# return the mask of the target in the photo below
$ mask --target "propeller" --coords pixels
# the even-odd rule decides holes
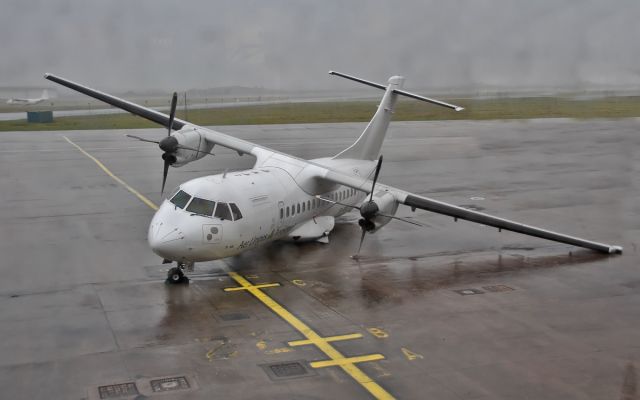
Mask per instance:
[[[361,228],[361,235],[357,253],[351,257],[355,259],[358,258],[367,232],[372,232],[375,228],[374,218],[378,216],[397,220],[412,224],[417,226],[424,227],[423,224],[403,218],[381,213],[378,206],[373,199],[375,188],[381,168],[384,156],[380,155],[376,167],[372,184],[369,200],[361,206],[357,206],[346,204],[333,200],[324,198],[320,196],[315,197],[319,199],[330,203],[348,207],[359,210],[362,218],[358,220],[358,224]]]
[[[361,228],[362,232],[357,253],[351,257],[357,259],[359,255],[366,233],[374,230],[375,226],[373,219],[378,216],[397,220],[415,225],[420,227],[424,227],[424,225],[420,223],[403,218],[385,214],[380,212],[378,206],[373,199],[375,188],[384,156],[380,155],[376,167],[372,184],[369,200],[361,206],[357,206],[343,203],[330,199],[325,198],[321,196],[314,196],[323,201],[359,210],[362,218],[358,222],[358,224]]]
[[[362,217],[358,222],[358,223],[362,230],[361,236],[357,253],[352,258],[357,259],[358,257],[367,232],[375,230],[375,225],[372,220],[379,212],[379,206],[373,201],[373,197],[375,188],[383,160],[383,156],[380,154],[376,167],[370,195],[369,201],[360,207],[360,213]]]
[[[175,137],[171,136],[177,103],[177,93],[174,91],[172,98],[171,103],[167,137],[163,138],[159,143],[160,149],[164,151],[161,158],[164,160],[162,185],[161,194],[163,194],[168,172],[168,168],[177,161],[175,154],[178,149],[179,143]]]
[[[175,115],[177,103],[177,94],[175,91],[172,96],[171,102],[167,136],[158,141],[144,138],[134,135],[126,134],[126,136],[132,138],[145,142],[154,143],[158,144],[160,148],[163,152],[162,156],[163,162],[163,176],[161,194],[163,194],[168,173],[169,166],[173,164],[177,161],[176,152],[180,149],[190,150],[192,151],[214,155],[213,153],[203,151],[199,149],[179,144],[177,138],[171,135],[173,128],[173,123],[175,119]]]

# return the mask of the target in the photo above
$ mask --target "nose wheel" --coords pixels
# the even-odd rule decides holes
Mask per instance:
[[[166,283],[173,284],[189,284],[189,278],[184,274],[185,268],[188,268],[188,266],[182,263],[178,263],[177,266],[173,267],[168,270],[167,276]]]

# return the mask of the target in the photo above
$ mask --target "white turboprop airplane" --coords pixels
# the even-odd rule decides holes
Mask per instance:
[[[179,167],[210,154],[216,144],[256,158],[254,167],[248,170],[201,177],[183,183],[168,199],[164,200],[151,221],[148,232],[148,242],[153,251],[168,262],[176,262],[177,266],[169,270],[168,281],[174,283],[187,281],[183,271],[195,263],[233,256],[257,246],[277,240],[328,242],[328,236],[334,226],[334,218],[356,208],[362,216],[359,222],[362,232],[358,254],[366,233],[373,233],[394,219],[417,224],[413,221],[394,217],[399,205],[403,204],[414,209],[421,209],[506,230],[607,253],[622,253],[622,247],[591,241],[530,226],[442,202],[376,182],[382,163],[380,151],[398,96],[404,96],[461,111],[461,107],[421,96],[402,90],[404,77],[392,76],[386,86],[341,73],[330,71],[335,75],[384,90],[384,95],[374,116],[355,143],[333,157],[305,160],[175,118],[176,96],[174,92],[170,116],[50,74],[44,75],[47,79],[167,127],[169,135],[158,141],[127,135],[140,140],[159,144],[164,162],[162,192],[164,187],[169,166]]]
[[[42,102],[49,99],[48,91],[46,90],[47,89],[43,90],[42,96],[38,98],[12,98],[7,100],[7,104],[18,105],[34,105]]]

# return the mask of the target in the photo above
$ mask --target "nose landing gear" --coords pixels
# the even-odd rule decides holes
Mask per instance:
[[[173,267],[168,270],[167,275],[166,283],[171,284],[189,284],[189,278],[184,274],[185,270],[189,271],[193,271],[193,263],[182,263],[178,262],[177,266]]]

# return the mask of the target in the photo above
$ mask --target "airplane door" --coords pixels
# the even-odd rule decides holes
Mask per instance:
[[[203,224],[202,227],[203,234],[202,238],[202,242],[206,244],[207,243],[217,243],[221,241],[223,232],[221,224]]]
[[[278,204],[278,206],[277,225],[279,229],[283,224],[284,222],[284,203],[283,201],[279,201]]]

